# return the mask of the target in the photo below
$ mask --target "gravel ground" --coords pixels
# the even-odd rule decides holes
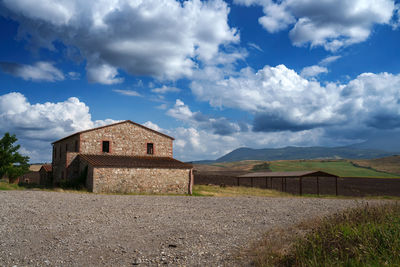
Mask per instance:
[[[171,266],[220,266],[237,265],[234,259],[240,249],[262,237],[263,233],[274,227],[282,227],[315,217],[335,212],[342,209],[364,204],[366,201],[339,199],[274,198],[240,197],[233,198],[165,196],[103,195],[37,191],[0,191],[0,266],[148,266],[166,265]]]

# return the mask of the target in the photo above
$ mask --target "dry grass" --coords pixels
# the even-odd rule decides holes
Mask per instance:
[[[17,184],[11,184],[7,182],[4,182],[0,181],[0,190],[24,190],[25,188],[20,186]]]
[[[256,266],[400,266],[400,219],[400,205],[398,201],[377,206],[369,206],[348,210],[321,220],[322,219],[307,222],[288,229],[275,229],[270,231],[261,242],[247,252]]]
[[[256,188],[238,186],[232,187],[228,186],[224,187],[213,185],[194,185],[193,196],[208,196],[223,197],[246,196],[274,197],[278,197],[291,196],[290,194],[281,192],[275,190]]]
[[[392,156],[390,157],[386,157],[377,159],[365,160],[352,160],[351,162],[356,165],[361,166],[365,168],[370,168],[375,170],[380,171],[397,174],[400,174],[400,156]]]

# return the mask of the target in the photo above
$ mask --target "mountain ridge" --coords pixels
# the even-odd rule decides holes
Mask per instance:
[[[270,148],[256,149],[245,147],[238,148],[215,160],[209,160],[195,161],[192,163],[203,164],[208,164],[222,162],[229,162],[245,160],[263,160],[267,161],[278,160],[288,160],[311,159],[370,159],[384,157],[393,155],[396,153],[394,152],[376,149],[362,148],[357,148],[352,145],[351,146],[329,147],[316,146],[312,147],[301,147],[289,146],[281,148]]]

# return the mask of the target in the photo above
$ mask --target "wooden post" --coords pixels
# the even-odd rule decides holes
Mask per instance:
[[[319,197],[319,178],[317,175],[317,194]]]
[[[251,187],[253,187],[253,177],[251,177]]]
[[[302,195],[302,177],[299,177],[299,194]]]
[[[287,181],[285,176],[284,181],[284,189],[286,193],[287,191]]]
[[[240,186],[240,179],[241,178],[237,177],[237,186]]]
[[[194,168],[192,168],[189,173],[189,180],[188,191],[189,195],[192,195],[193,191],[194,178],[193,169]]]
[[[266,181],[265,179],[266,185],[265,184],[267,190],[268,186],[268,177],[266,177]]]
[[[283,186],[283,176],[281,179],[281,191],[283,192],[284,191]]]
[[[336,197],[338,194],[338,178],[336,175],[335,179],[335,183],[336,193]]]

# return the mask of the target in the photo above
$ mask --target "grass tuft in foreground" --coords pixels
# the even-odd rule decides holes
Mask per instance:
[[[280,250],[273,248],[273,242],[267,242],[270,246],[265,246],[263,251],[258,251],[256,261],[256,265],[261,266],[400,266],[400,202],[376,206],[368,206],[347,211],[322,220],[314,229],[303,237],[296,240],[288,247],[286,239],[286,249]]]
[[[24,187],[20,186],[17,184],[11,184],[7,182],[0,182],[0,190],[21,190],[25,189]]]
[[[254,196],[271,197],[286,196],[290,196],[290,194],[274,190],[264,189],[252,187],[234,186],[229,186],[223,187],[215,185],[194,185],[193,192],[193,196],[215,196],[219,197],[236,196]]]

